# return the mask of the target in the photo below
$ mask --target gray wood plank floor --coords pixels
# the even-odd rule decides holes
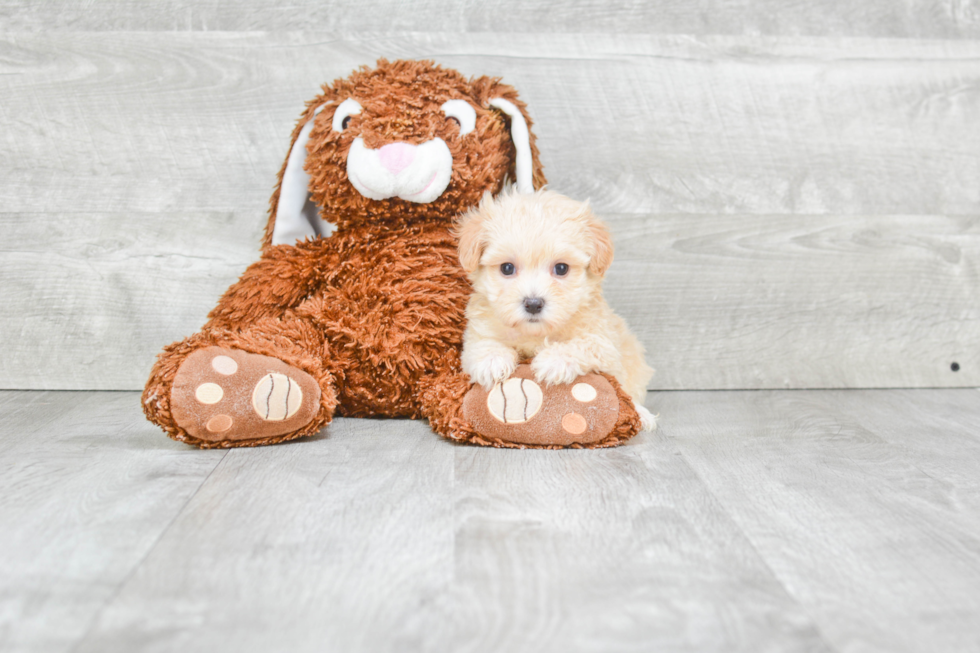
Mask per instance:
[[[0,391],[0,651],[969,651],[980,647],[980,392],[974,389],[906,390],[666,392],[650,396],[648,407],[661,413],[662,429],[617,449],[602,451],[505,451],[458,446],[433,436],[424,422],[341,419],[307,441],[253,450],[199,451],[169,440],[141,417],[137,393]]]

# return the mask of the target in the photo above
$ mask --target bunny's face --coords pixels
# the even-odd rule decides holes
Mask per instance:
[[[512,88],[486,77],[468,80],[459,73],[427,62],[381,60],[375,69],[362,69],[324,89],[324,93],[311,103],[283,171],[277,214],[282,221],[285,195],[292,188],[307,192],[323,218],[342,228],[367,224],[413,224],[435,220],[448,226],[460,212],[477,205],[484,192],[499,193],[508,177],[525,190],[544,182],[524,106]],[[292,205],[302,205],[298,198],[293,198]]]

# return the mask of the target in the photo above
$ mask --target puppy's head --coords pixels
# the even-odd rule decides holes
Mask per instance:
[[[607,228],[592,212],[588,203],[579,202],[550,191],[539,191],[533,194],[504,193],[494,200],[488,193],[478,206],[460,218],[457,227],[460,261],[476,292],[484,296],[492,308],[492,317],[505,326],[533,336],[547,336],[559,332],[584,305],[600,292],[601,280],[613,259],[613,245]]]

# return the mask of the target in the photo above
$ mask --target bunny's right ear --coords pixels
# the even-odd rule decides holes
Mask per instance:
[[[489,104],[506,114],[510,119],[511,138],[515,148],[515,179],[517,191],[524,194],[534,193],[532,157],[530,143],[530,134],[525,117],[515,104],[504,98],[498,97],[490,100]]]
[[[279,174],[279,180],[271,200],[270,215],[263,241],[263,249],[271,245],[292,244],[310,237],[329,235],[333,225],[322,220],[317,207],[310,199],[309,186],[310,178],[304,167],[307,155],[307,144],[317,116],[322,110],[335,104],[334,100],[320,102],[311,113],[309,108],[294,130],[288,155]]]

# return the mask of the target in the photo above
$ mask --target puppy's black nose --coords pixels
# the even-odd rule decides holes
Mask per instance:
[[[545,302],[543,299],[534,297],[524,298],[523,304],[526,312],[533,315],[540,313],[544,306]]]

